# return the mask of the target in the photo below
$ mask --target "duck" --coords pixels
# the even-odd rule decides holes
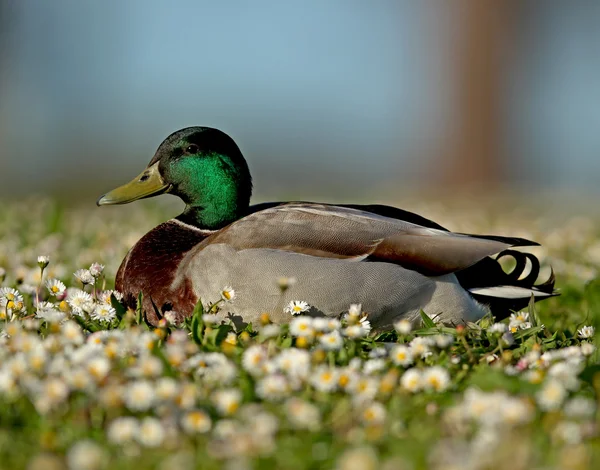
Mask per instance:
[[[225,285],[235,290],[235,299],[219,304],[216,315],[222,320],[229,319],[238,327],[259,321],[266,312],[274,323],[287,323],[293,318],[286,306],[300,300],[307,315],[339,318],[353,304],[360,304],[375,331],[389,330],[401,318],[420,323],[422,311],[438,323],[456,325],[475,321],[490,313],[499,320],[527,306],[531,299],[537,301],[556,295],[554,273],[546,281],[535,285],[540,271],[539,258],[513,248],[539,245],[523,238],[456,233],[420,215],[388,205],[331,204],[299,201],[271,202],[251,205],[252,179],[248,165],[238,146],[230,136],[215,128],[194,126],[175,131],[161,143],[146,168],[133,180],[101,196],[97,202],[98,206],[123,204],[163,194],[176,195],[186,204],[182,213],[152,229],[129,250],[116,274],[115,285],[128,307],[135,308],[141,293],[143,311],[149,324],[156,326],[168,311],[179,322],[190,316],[199,301],[213,305],[221,298]],[[507,274],[498,260],[508,256],[514,258],[517,266]]]

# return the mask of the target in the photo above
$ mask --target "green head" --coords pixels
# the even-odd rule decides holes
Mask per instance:
[[[189,127],[173,133],[163,141],[145,170],[131,182],[108,193],[98,200],[97,205],[122,204],[168,192],[178,196],[187,204],[184,213],[179,216],[179,220],[204,228],[219,228],[241,217],[249,206],[252,187],[251,177],[247,164],[235,142],[226,134],[216,129],[205,127]]]

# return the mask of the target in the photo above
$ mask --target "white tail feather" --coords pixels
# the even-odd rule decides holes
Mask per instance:
[[[469,292],[473,294],[491,297],[510,299],[516,299],[529,298],[533,295],[535,297],[548,297],[553,295],[536,289],[532,289],[514,286],[495,286],[493,287],[478,287],[469,289]]]

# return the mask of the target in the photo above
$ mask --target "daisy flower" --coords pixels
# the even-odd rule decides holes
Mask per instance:
[[[563,403],[567,395],[567,391],[560,381],[553,379],[546,382],[542,388],[537,394],[536,396],[539,407],[543,410],[548,411],[554,411],[559,409]]]
[[[299,315],[302,313],[307,312],[310,308],[309,304],[305,301],[293,300],[284,308],[284,312],[293,315]]]
[[[69,292],[69,295],[66,301],[73,311],[73,313],[80,316],[86,313],[91,312],[94,308],[94,304],[92,296],[88,293],[78,289],[73,292]]]
[[[155,387],[156,394],[157,398],[161,401],[169,401],[174,399],[178,394],[179,390],[179,386],[177,381],[171,377],[162,377],[157,380]]]
[[[49,257],[50,256],[41,255],[37,257],[37,261],[38,265],[41,269],[45,269],[48,265],[50,260]]]
[[[263,326],[262,326],[259,331],[261,336],[264,338],[272,338],[276,337],[280,334],[281,330],[280,326],[276,324],[267,324]]]
[[[141,421],[136,434],[136,440],[145,447],[157,447],[161,445],[165,437],[165,429],[159,420],[153,417],[146,417]]]
[[[368,406],[361,412],[361,418],[364,423],[368,425],[380,425],[384,423],[386,418],[386,409],[381,403],[377,402],[373,402]]]
[[[401,386],[406,390],[414,393],[419,391],[422,387],[422,383],[423,381],[421,372],[417,368],[413,368],[408,370],[401,376]]]
[[[450,377],[448,371],[444,368],[440,366],[435,366],[429,368],[424,372],[422,381],[425,389],[434,391],[438,392],[442,392],[446,390],[450,383]]]
[[[295,348],[288,348],[283,350],[282,350],[280,354],[274,358],[274,362],[278,370],[284,372],[293,381],[306,379],[309,374],[311,365],[310,362],[310,354],[306,350]]]
[[[119,417],[110,423],[107,430],[107,438],[111,443],[120,445],[130,443],[138,433],[139,428],[139,424],[136,418],[128,416]]]
[[[331,332],[323,335],[319,337],[319,341],[323,348],[327,350],[339,350],[343,345],[343,338],[337,330]]]
[[[355,304],[351,304],[348,311],[348,315],[352,317],[357,317],[361,315],[362,311],[362,304],[358,303],[353,303]]]
[[[23,301],[23,297],[18,290],[8,287],[2,287],[0,290],[0,307],[11,308],[8,304],[12,301],[13,305]]]
[[[91,273],[88,269],[78,269],[74,274],[74,275],[81,283],[85,285],[88,284],[93,284],[95,280],[94,276]]]
[[[372,327],[370,322],[367,318],[367,315],[364,315],[364,316],[360,318],[359,323],[360,325],[367,334],[371,331]]]
[[[114,295],[115,298],[120,302],[123,298],[123,294],[116,290],[107,290],[100,292],[98,295],[98,301],[107,304],[107,305],[112,306],[111,296]]]
[[[592,326],[585,326],[578,330],[578,335],[580,338],[587,339],[593,337],[595,333],[595,328]]]
[[[95,278],[96,278],[101,275],[104,269],[104,265],[98,263],[94,263],[90,266],[89,271],[89,273]]]
[[[343,331],[343,335],[351,339],[355,339],[360,338],[367,336],[369,331],[364,328],[361,324],[356,324],[346,327]]]
[[[51,295],[56,297],[60,296],[65,292],[66,288],[66,286],[60,280],[56,279],[48,279],[45,284],[50,294]]]
[[[378,391],[379,385],[379,380],[373,377],[366,376],[357,379],[352,383],[351,391],[355,399],[365,402],[370,401],[374,399]]]
[[[265,364],[268,358],[266,349],[261,345],[253,345],[246,349],[242,355],[242,366],[249,374],[256,377],[264,374],[265,370]]]
[[[392,350],[390,356],[391,359],[394,364],[406,367],[413,363],[413,355],[411,349],[405,345],[396,345]]]
[[[107,358],[103,357],[95,357],[88,361],[86,366],[87,370],[94,379],[99,382],[103,380],[108,374],[110,370],[111,366],[110,362]]]
[[[217,410],[221,415],[226,416],[234,414],[238,409],[240,405],[242,398],[242,394],[240,390],[235,388],[231,388],[227,389],[219,390],[213,395],[213,401]]]
[[[290,388],[285,376],[278,374],[272,374],[266,376],[258,381],[256,385],[256,392],[258,396],[266,400],[279,400],[288,396],[290,391]]]
[[[411,351],[414,357],[418,357],[425,358],[431,354],[430,347],[432,345],[432,341],[430,338],[422,337],[415,337],[410,343]]]
[[[314,388],[319,391],[326,392],[332,392],[336,389],[338,382],[338,374],[336,370],[325,366],[320,366],[314,370],[313,374],[310,380]]]
[[[67,464],[69,469],[86,469],[93,470],[102,468],[107,459],[106,451],[96,443],[90,440],[81,440],[74,444],[68,451],[66,455]]]
[[[594,353],[595,349],[596,349],[594,345],[588,342],[583,342],[580,346],[581,353],[585,356],[589,356]]]
[[[97,304],[94,309],[90,316],[93,319],[105,322],[110,322],[116,318],[116,310],[112,307],[103,303],[101,304]]]
[[[128,387],[125,388],[124,399],[126,405],[130,410],[137,411],[145,411],[151,408],[155,400],[155,395],[154,388],[151,383],[145,380],[142,380],[131,383]]]
[[[402,319],[394,323],[394,328],[399,334],[403,335],[407,335],[411,333],[412,329],[412,325],[410,321],[406,319]]]
[[[298,398],[289,398],[285,404],[285,411],[288,419],[293,427],[299,429],[305,429],[311,431],[317,431],[321,425],[321,413],[318,407],[308,402]]]
[[[212,426],[212,422],[210,417],[207,413],[202,410],[193,410],[184,414],[182,418],[180,423],[183,430],[188,434],[194,434],[205,433],[209,431]]]
[[[508,329],[507,325],[503,323],[494,323],[489,327],[487,331],[490,333],[495,334],[501,334],[505,333]]]
[[[301,316],[299,317],[293,318],[289,325],[289,331],[292,336],[303,337],[311,337],[314,335],[313,322],[313,318],[305,316]]]
[[[236,296],[235,291],[231,286],[225,286],[221,291],[220,295],[221,295],[222,300],[226,302],[232,301],[234,300]]]

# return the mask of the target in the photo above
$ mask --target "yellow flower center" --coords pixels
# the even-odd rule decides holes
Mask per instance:
[[[59,290],[58,286],[55,285],[51,287],[51,291],[54,293],[60,292],[59,291]]]
[[[231,300],[231,295],[229,291],[223,291],[222,293],[223,297],[227,300]]]

